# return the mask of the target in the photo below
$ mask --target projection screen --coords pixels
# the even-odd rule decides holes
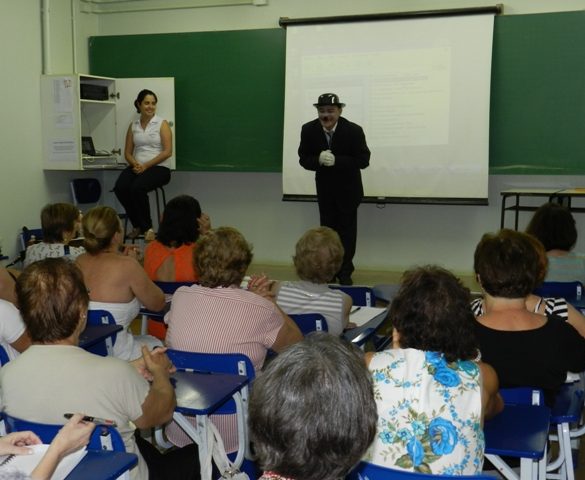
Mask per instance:
[[[493,14],[448,16],[287,26],[283,161],[283,199],[288,200],[310,200],[315,198],[314,172],[304,170],[299,164],[297,152],[302,124],[317,117],[313,104],[321,93],[335,92],[345,104],[342,115],[363,127],[371,154],[370,166],[362,172],[366,201],[382,203],[393,202],[486,204],[488,194],[489,114],[493,26]]]

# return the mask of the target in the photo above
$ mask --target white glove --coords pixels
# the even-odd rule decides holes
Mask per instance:
[[[319,163],[324,166],[333,166],[335,163],[335,157],[330,150],[326,150],[321,152],[319,158]]]

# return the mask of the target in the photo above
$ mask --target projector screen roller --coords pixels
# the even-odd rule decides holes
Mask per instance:
[[[307,200],[315,197],[314,172],[304,170],[297,161],[301,125],[318,117],[314,104],[321,93],[334,92],[345,105],[342,116],[362,126],[371,152],[370,166],[362,172],[366,201],[384,202],[389,201],[463,203],[486,203],[488,193],[489,119],[493,14],[384,20],[287,26],[283,166],[283,199]]]

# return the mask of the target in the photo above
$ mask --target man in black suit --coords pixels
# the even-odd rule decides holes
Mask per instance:
[[[342,266],[336,275],[341,285],[349,285],[353,283],[351,277],[354,268],[352,260],[355,253],[357,232],[357,210],[363,196],[363,189],[360,170],[369,166],[370,153],[363,130],[360,126],[340,116],[345,105],[339,101],[339,97],[333,93],[326,93],[319,96],[318,101],[314,106],[318,109],[318,118],[302,126],[300,146],[298,150],[300,166],[316,172],[315,177],[321,225],[333,228],[339,235],[345,251]]]

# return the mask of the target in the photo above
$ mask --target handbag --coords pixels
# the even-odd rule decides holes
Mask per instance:
[[[207,445],[209,446],[206,459],[201,467],[201,480],[211,480],[212,476],[212,463],[214,462],[221,473],[219,480],[250,480],[248,475],[235,467],[226,454],[222,438],[214,424],[208,420],[207,439]]]

